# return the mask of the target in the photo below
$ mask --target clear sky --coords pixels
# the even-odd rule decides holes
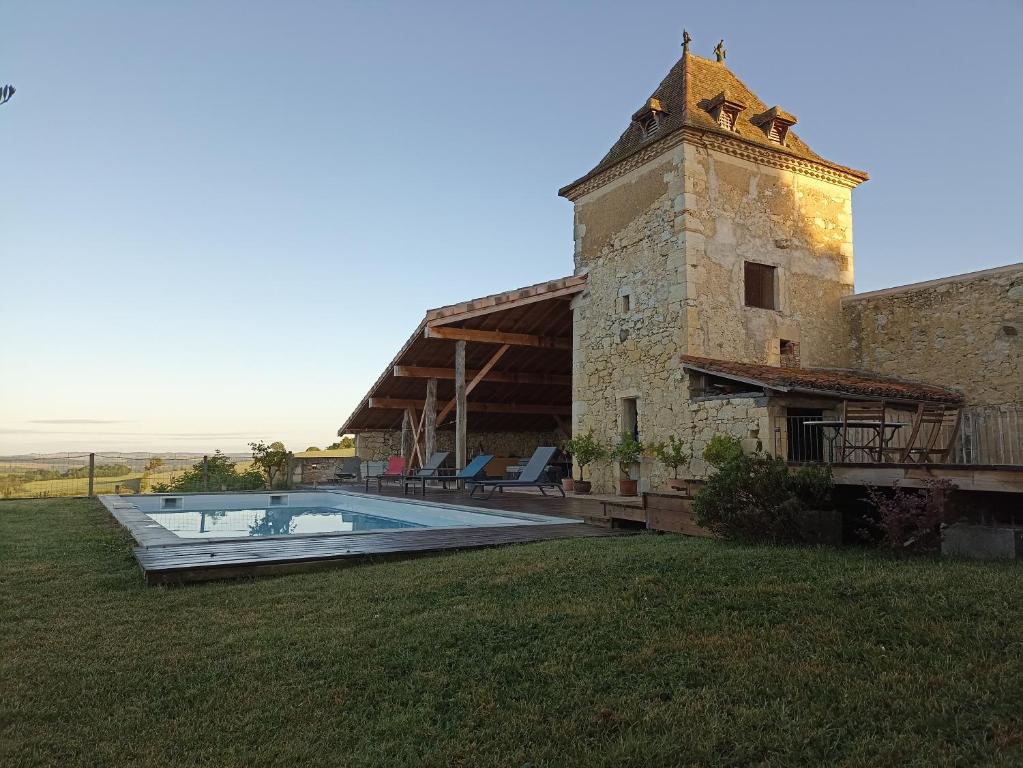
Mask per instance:
[[[863,291],[1020,261],[1023,3],[1013,0],[966,2],[483,2],[59,2],[6,0],[0,28],[0,82],[17,85],[16,97],[0,108],[0,324],[0,453],[61,450],[237,450],[253,439],[284,439],[292,449],[332,442],[336,429],[429,308],[572,273],[572,206],[555,192],[599,161],[679,55],[682,26],[689,28],[695,52],[709,57],[718,37],[725,37],[730,67],[762,98],[798,115],[797,133],[824,157],[872,173],[854,195],[857,289]]]

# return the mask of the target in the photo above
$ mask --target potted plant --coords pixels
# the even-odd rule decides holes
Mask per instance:
[[[613,449],[611,455],[618,463],[624,477],[619,480],[620,494],[624,496],[637,496],[637,480],[631,477],[632,469],[641,459],[644,449],[641,443],[631,434],[627,432],[622,434],[617,444]]]
[[[606,448],[594,438],[593,429],[586,433],[575,437],[567,443],[566,448],[572,455],[575,462],[579,467],[580,477],[574,483],[575,492],[581,494],[588,494],[591,489],[591,482],[583,479],[583,473],[585,466],[606,456]]]
[[[692,458],[692,452],[687,450],[682,440],[673,435],[666,441],[653,446],[652,453],[660,463],[671,470],[673,476],[668,482],[670,488],[674,490],[684,490],[688,488],[687,482],[678,478],[679,468],[683,466],[688,466]]]

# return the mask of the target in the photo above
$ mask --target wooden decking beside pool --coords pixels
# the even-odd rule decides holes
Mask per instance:
[[[467,550],[556,539],[621,535],[620,531],[579,523],[567,523],[425,530],[421,529],[314,536],[190,543],[171,546],[139,547],[133,550],[149,584],[181,583],[311,570],[380,558],[401,558],[448,551]]]

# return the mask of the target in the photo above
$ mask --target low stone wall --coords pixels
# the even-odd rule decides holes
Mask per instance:
[[[340,458],[295,458],[294,482],[303,484],[322,483],[331,481],[344,460]]]
[[[469,432],[467,436],[467,449],[470,456],[485,453],[503,457],[529,457],[538,446],[560,446],[565,440],[553,431],[547,432],[528,432]],[[389,456],[401,454],[401,431],[387,431],[385,432],[366,432],[356,435],[356,454],[364,460],[375,461],[386,460]],[[453,431],[440,429],[437,433],[437,451],[454,451],[455,436]]]
[[[843,315],[847,325],[849,365],[883,374],[951,387],[963,391],[968,405],[997,405],[1023,402],[1023,264],[1010,266],[848,297],[842,300]]]

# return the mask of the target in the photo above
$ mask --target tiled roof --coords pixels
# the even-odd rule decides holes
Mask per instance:
[[[683,354],[681,360],[684,368],[750,383],[775,390],[819,393],[844,397],[953,403],[960,403],[964,399],[961,394],[948,388],[879,376],[868,372],[832,369],[780,367],[720,360]]]
[[[612,166],[641,149],[684,127],[694,128],[739,139],[802,159],[822,163],[863,179],[867,178],[867,173],[835,164],[816,154],[790,130],[783,146],[769,140],[763,129],[751,121],[767,112],[769,108],[725,65],[686,52],[674,66],[650,97],[659,101],[666,113],[658,130],[647,137],[638,122],[634,120],[603,159],[587,174],[563,188],[559,193],[564,194],[583,181]],[[721,128],[706,108],[722,93],[731,101],[744,105],[737,118],[734,132]]]

